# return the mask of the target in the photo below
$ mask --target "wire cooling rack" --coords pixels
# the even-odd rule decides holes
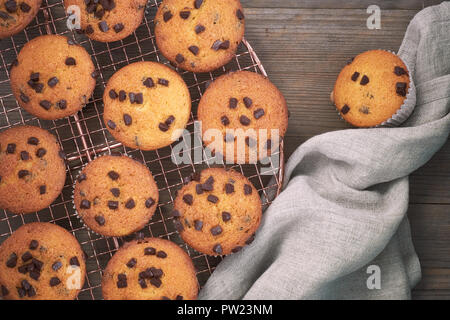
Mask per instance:
[[[79,220],[74,210],[71,196],[74,181],[81,168],[95,157],[113,152],[120,152],[146,164],[152,172],[159,189],[160,202],[152,219],[141,232],[146,236],[160,237],[171,240],[181,246],[191,257],[196,268],[199,285],[202,287],[222,258],[203,255],[184,244],[173,225],[170,214],[176,193],[184,183],[184,178],[210,165],[202,146],[198,147],[193,143],[190,152],[194,152],[196,148],[201,148],[206,160],[198,163],[176,165],[171,160],[172,146],[149,152],[127,148],[113,139],[104,125],[102,119],[103,110],[102,95],[107,81],[113,73],[128,64],[139,61],[156,61],[166,64],[170,64],[158,51],[155,43],[153,17],[161,0],[149,0],[144,20],[134,34],[121,41],[110,43],[103,43],[92,41],[83,35],[73,33],[67,29],[63,0],[44,0],[36,19],[22,32],[10,38],[0,40],[0,131],[19,125],[25,124],[38,126],[48,130],[56,136],[67,155],[66,167],[67,171],[66,182],[62,193],[50,207],[35,213],[23,215],[17,215],[0,209],[0,243],[23,224],[37,221],[54,223],[67,229],[78,239],[86,255],[87,274],[85,284],[77,299],[102,299],[101,286],[102,271],[111,257],[124,242],[134,239],[136,235],[120,238],[111,238],[100,236],[88,230]],[[74,116],[54,121],[40,120],[20,108],[12,94],[9,82],[9,66],[16,58],[22,47],[30,40],[42,34],[61,34],[73,39],[89,51],[99,74],[94,94],[84,109]],[[193,139],[198,138],[194,129],[197,106],[202,94],[210,82],[219,76],[230,71],[247,70],[267,75],[260,61],[248,42],[244,40],[239,47],[235,58],[227,65],[211,73],[199,74],[177,70],[188,85],[192,99],[192,113],[187,127]],[[240,165],[228,166],[244,174],[253,184],[262,196],[264,210],[281,190],[283,171],[283,142],[274,155],[280,158],[279,164],[270,162],[271,175],[260,175],[260,165]]]

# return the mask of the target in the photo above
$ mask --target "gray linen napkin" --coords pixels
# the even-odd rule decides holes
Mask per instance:
[[[399,53],[411,72],[416,86],[417,106],[413,114],[403,126],[396,128],[355,129],[332,132],[314,137],[299,147],[286,164],[285,188],[264,214],[261,226],[253,243],[240,252],[225,258],[217,268],[200,293],[200,299],[406,299],[411,297],[411,290],[421,278],[420,265],[412,244],[407,217],[409,184],[408,175],[426,163],[444,144],[450,131],[450,2],[445,2],[440,5],[424,9],[411,21]],[[378,274],[370,266],[379,266],[381,288],[368,286]]]

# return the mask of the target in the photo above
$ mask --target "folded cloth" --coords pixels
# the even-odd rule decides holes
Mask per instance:
[[[200,299],[406,299],[411,297],[411,290],[421,278],[420,265],[412,244],[406,213],[408,208],[408,175],[426,163],[442,146],[449,137],[450,124],[450,2],[445,2],[440,5],[426,8],[417,14],[410,24],[398,54],[404,60],[413,76],[416,87],[417,105],[413,114],[403,126],[395,128],[356,129],[333,132],[314,137],[299,147],[287,162],[284,190],[264,213],[261,226],[252,245],[226,258],[219,265],[200,293]]]

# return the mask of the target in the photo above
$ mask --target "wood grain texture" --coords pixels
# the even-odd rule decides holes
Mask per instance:
[[[286,140],[286,155],[289,156],[301,144],[313,136],[331,131],[352,128],[339,118],[333,106],[329,101],[329,94],[340,70],[350,58],[363,51],[380,48],[397,51],[400,45],[409,22],[424,5],[440,3],[442,1],[349,1],[243,0],[246,7],[247,27],[246,36],[262,61],[272,81],[279,87],[286,97],[291,115]],[[413,299],[450,299],[450,142],[450,141],[425,165],[410,176],[410,206],[408,214],[411,222],[413,240],[421,262],[423,278],[413,293]],[[365,9],[370,4],[378,4],[382,9],[382,30],[367,30],[366,25],[367,14]]]

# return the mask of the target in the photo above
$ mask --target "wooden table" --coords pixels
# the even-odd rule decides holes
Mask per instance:
[[[286,97],[291,115],[286,140],[286,155],[288,156],[302,143],[313,136],[330,131],[351,128],[347,124],[339,119],[333,106],[329,101],[329,95],[339,72],[348,59],[366,50],[382,48],[397,51],[401,43],[410,20],[424,7],[442,2],[436,1],[403,0],[393,1],[357,0],[340,1],[321,0],[241,0],[246,8],[247,25],[246,36],[265,66],[271,80],[279,87]],[[411,175],[410,182],[410,205],[408,213],[411,223],[414,244],[422,266],[422,280],[413,292],[414,299],[450,299],[450,141],[439,151],[429,163]],[[367,7],[374,4],[381,8],[381,30],[368,30],[365,23],[369,15],[366,11]]]

